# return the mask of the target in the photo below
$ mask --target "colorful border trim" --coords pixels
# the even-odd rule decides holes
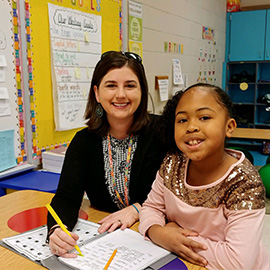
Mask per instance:
[[[18,19],[18,10],[17,1],[13,0],[12,3],[13,28],[14,38],[14,50],[15,58],[16,76],[15,76],[17,92],[17,100],[18,108],[17,106],[19,124],[18,122],[19,129],[20,153],[18,157],[16,159],[17,164],[28,161],[27,160],[27,156],[25,146],[25,138],[24,117],[23,96],[23,91],[21,85],[22,85],[21,74],[20,50],[19,30]]]
[[[119,49],[120,51],[123,50],[123,12],[122,14],[123,10],[122,12],[123,9],[122,4],[122,0],[119,0]]]
[[[30,118],[31,122],[32,142],[32,157],[35,158],[41,154],[41,153],[42,152],[38,153],[37,148],[37,144],[36,121],[35,114],[36,116],[35,109],[34,99],[33,78],[32,56],[31,43],[31,34],[30,23],[31,25],[30,18],[30,9],[29,0],[25,0],[25,13],[26,33],[27,51],[28,71],[28,81],[29,87],[30,107]]]

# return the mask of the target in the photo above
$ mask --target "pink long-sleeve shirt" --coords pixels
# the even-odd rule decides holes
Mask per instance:
[[[257,171],[241,152],[232,150],[225,150],[230,154],[237,158],[238,162],[232,165],[222,178],[208,185],[202,186],[191,186],[186,183],[186,174],[189,160],[183,154],[167,155],[160,169],[152,186],[152,189],[140,212],[140,222],[139,229],[140,233],[146,236],[147,231],[152,225],[157,224],[164,227],[166,220],[175,222],[183,228],[198,232],[199,236],[190,238],[207,246],[208,250],[194,250],[200,255],[204,257],[208,262],[207,269],[242,270],[270,270],[270,266],[269,257],[266,250],[261,241],[261,234],[265,210],[265,190],[263,184]]]

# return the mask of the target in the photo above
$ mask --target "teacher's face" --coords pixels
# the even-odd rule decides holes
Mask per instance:
[[[135,112],[139,106],[141,101],[141,89],[139,81],[137,77],[133,71],[129,67],[125,66],[124,67],[110,70],[103,78],[98,89],[95,85],[94,89],[97,102],[101,103],[102,107],[103,107],[107,114],[108,121],[121,120],[127,120],[128,122],[132,120]]]

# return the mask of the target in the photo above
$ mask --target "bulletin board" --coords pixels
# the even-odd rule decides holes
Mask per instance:
[[[20,27],[18,21],[18,8],[16,0],[0,0],[0,4],[1,8],[0,13],[0,90],[0,142],[1,146],[0,155],[0,171],[2,171],[27,161],[27,156],[25,142],[25,114],[24,101],[23,97],[24,90],[22,86],[21,68],[20,33]]]
[[[101,26],[102,52],[109,50],[121,50],[122,46],[122,37],[121,33],[122,25],[122,2],[119,0],[37,0],[28,0],[26,3],[26,17],[29,16],[28,46],[29,84],[30,91],[31,113],[32,134],[33,142],[33,157],[39,157],[42,151],[52,149],[61,145],[68,145],[71,139],[80,128],[71,129],[71,130],[56,131],[54,119],[53,94],[52,88],[51,67],[50,36],[48,7],[48,3],[62,7],[96,15],[101,16]]]

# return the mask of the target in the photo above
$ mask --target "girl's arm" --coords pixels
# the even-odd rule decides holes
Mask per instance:
[[[150,239],[156,244],[176,254],[182,258],[194,264],[199,265],[203,267],[207,265],[207,261],[201,256],[195,253],[192,249],[201,249],[206,250],[207,248],[206,246],[187,237],[188,236],[198,236],[198,234],[189,230],[184,229],[180,227],[175,223],[170,222],[164,226],[154,225],[150,227],[147,234]]]
[[[200,255],[196,254],[193,250],[193,248],[202,249],[206,249],[206,246],[187,237],[192,235],[197,236],[198,234],[189,230],[185,230],[178,225],[172,222],[166,224],[166,211],[164,197],[164,186],[162,178],[160,177],[158,172],[157,177],[152,186],[152,189],[148,196],[147,200],[144,203],[142,208],[140,212],[140,220],[139,229],[140,233],[146,237],[151,239],[155,243],[175,253],[190,262],[200,265],[205,266],[207,262],[206,262],[205,258]]]

